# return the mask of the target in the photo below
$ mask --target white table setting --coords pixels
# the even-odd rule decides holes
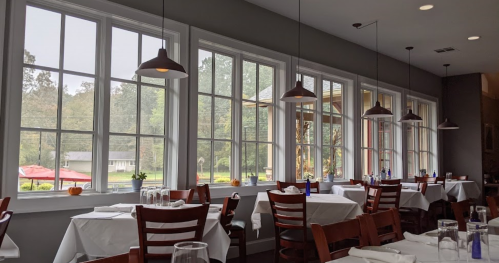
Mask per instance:
[[[311,223],[315,223],[323,225],[339,222],[350,219],[354,219],[357,215],[361,215],[363,212],[360,206],[355,202],[340,196],[328,194],[312,194],[306,198],[307,222],[309,228]],[[259,192],[256,199],[254,209],[251,216],[253,230],[259,230],[261,227],[261,214],[271,214],[270,203],[266,192]]]
[[[427,211],[429,207],[430,202],[423,196],[421,192],[411,189],[402,189],[399,203],[400,207],[418,208]],[[334,185],[332,188],[332,194],[344,197],[349,199],[357,203],[361,206],[363,206],[365,201],[365,189],[363,186],[353,185]]]
[[[445,190],[447,194],[447,195],[454,196],[457,200],[458,202],[470,199],[478,199],[481,193],[480,189],[476,183],[477,182],[471,181],[464,181],[452,180],[450,181],[446,181],[445,184]]]
[[[427,190],[426,188],[425,198],[429,201],[427,202],[431,203],[442,200],[447,201],[448,199],[447,194],[445,190],[441,184],[427,184]],[[417,190],[418,188],[418,183],[401,183],[403,187],[406,187],[413,190]]]
[[[63,263],[76,262],[78,257],[86,255],[92,258],[113,256],[129,252],[130,247],[139,246],[138,230],[137,221],[132,215],[136,204],[119,204],[111,207],[96,208],[97,212],[93,212],[81,215],[74,216],[71,221],[54,260],[53,263]],[[209,257],[225,263],[227,254],[230,244],[230,239],[220,224],[221,210],[222,205],[210,205],[210,210],[208,213],[202,241],[208,244]],[[182,233],[184,234],[160,235],[152,235],[149,240],[165,240],[178,239],[192,237],[194,233]],[[178,207],[174,207],[170,206],[162,207],[151,205],[144,205],[144,207],[162,209],[181,209],[200,205],[198,204],[185,204]],[[196,222],[184,222],[186,223],[168,224],[160,224],[156,223],[160,228],[171,227],[181,227],[193,225]],[[152,251],[162,253],[171,252],[172,248],[157,247],[158,251]]]
[[[0,261],[4,259],[17,258],[21,257],[20,256],[20,250],[19,248],[7,234],[5,234],[3,241],[0,248]]]

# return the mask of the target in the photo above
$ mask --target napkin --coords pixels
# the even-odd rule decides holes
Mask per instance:
[[[297,187],[292,185],[293,186],[290,186],[286,188],[284,188],[284,192],[290,194],[299,194],[300,192],[300,191]]]
[[[118,212],[129,213],[131,212],[133,208],[132,206],[126,207],[121,206],[121,207],[106,206],[102,206],[100,207],[96,207],[94,208],[94,212]]]
[[[241,199],[239,194],[237,192],[233,192],[231,195],[231,198],[234,199]]]
[[[136,207],[133,207],[132,211],[131,212],[131,216],[136,219],[137,218],[136,211]]]
[[[404,234],[405,239],[409,241],[421,243],[433,246],[438,246],[438,241],[437,237],[433,237],[424,235],[415,235],[408,232],[404,232],[403,236]]]
[[[352,247],[348,252],[350,256],[371,259],[389,263],[415,263],[416,261],[416,256],[412,255],[403,255],[391,253],[374,251],[367,250],[363,250]]]
[[[172,207],[179,207],[185,204],[185,201],[183,200],[178,200],[171,204]]]

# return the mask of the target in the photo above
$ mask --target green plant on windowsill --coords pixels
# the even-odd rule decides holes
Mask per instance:
[[[142,187],[143,179],[144,181],[147,177],[146,173],[142,172],[139,172],[139,174],[134,173],[131,178],[132,178],[131,183],[132,181],[132,190],[135,192],[139,192],[141,187]]]
[[[146,173],[142,172],[139,172],[138,176],[136,173],[133,174],[131,178],[133,179],[131,180],[145,180],[147,177]]]

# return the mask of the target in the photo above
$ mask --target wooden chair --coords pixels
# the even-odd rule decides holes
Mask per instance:
[[[438,178],[432,177],[416,177],[418,176],[414,177],[415,178],[415,182],[418,183],[425,182],[430,184],[431,183],[436,183],[437,179]]]
[[[2,244],[9,224],[12,217],[13,213],[12,211],[4,211],[3,213],[2,211],[0,222],[0,245]]]
[[[0,199],[0,214],[4,212],[5,211],[7,211],[9,203],[10,203],[10,197],[6,197],[2,199]]]
[[[237,246],[239,250],[239,262],[244,263],[246,262],[246,236],[245,234],[246,230],[245,226],[245,222],[241,220],[233,220],[237,206],[239,202],[239,199],[234,199],[230,197],[226,197],[224,200],[224,204],[222,209],[222,213],[220,222],[222,226],[231,239],[237,239],[237,243],[231,242],[230,246]]]
[[[361,184],[363,187],[365,184],[366,183],[362,180],[358,180],[350,179],[350,185],[354,185]]]
[[[284,189],[290,186],[294,186],[301,190],[303,192],[305,192],[306,187],[306,183],[305,182],[301,183],[289,183],[285,182],[277,181],[277,189],[281,191],[284,191]],[[310,189],[311,193],[320,193],[320,191],[319,182],[311,182],[310,185]],[[314,188],[315,190],[315,191],[313,190]]]
[[[202,184],[204,185],[200,185],[196,186],[197,191],[199,198],[199,202],[202,204],[210,204],[211,202],[211,198],[209,186],[208,184]]]
[[[458,227],[459,231],[467,231],[466,224],[470,215],[470,205],[471,205],[469,200],[463,200],[465,201],[457,202],[452,202],[451,205],[455,218],[458,223]]]
[[[489,207],[491,219],[493,219],[499,217],[498,205],[499,203],[499,196],[487,196],[486,199],[487,203]]]
[[[358,239],[358,246],[354,247],[360,248],[369,244],[368,237],[368,233],[365,228],[361,228],[360,221],[357,217],[356,219],[341,222],[322,226],[318,224],[311,224],[311,226],[317,249],[321,263],[325,263],[337,259],[348,256],[348,252],[351,247],[344,248],[336,251],[330,252],[329,246],[337,242],[349,239]]]
[[[386,185],[399,185],[401,183],[401,179],[392,179],[390,180],[381,180],[381,184]]]
[[[314,250],[314,241],[311,229],[307,228],[306,205],[306,193],[289,195],[274,193],[268,189],[267,191],[274,223],[275,240],[274,263],[278,263],[280,257],[288,261],[308,262],[309,256]],[[292,251],[293,255],[287,254],[288,251]],[[293,213],[293,215],[288,214]]]
[[[390,208],[389,210],[372,214],[364,214],[360,216],[361,229],[363,227],[368,234],[369,240],[369,244],[373,246],[379,246],[383,243],[388,242],[394,242],[399,241],[404,239],[401,229],[400,220],[398,209],[394,208]],[[390,227],[390,230],[385,230]]]
[[[463,181],[467,181],[468,179],[468,175],[464,175],[466,176],[452,176],[453,181],[454,180]]]
[[[393,207],[398,209],[399,207],[400,201],[400,197],[402,186],[400,183],[399,185],[381,186],[369,186],[369,188],[380,189],[382,189],[378,210],[387,210]]]
[[[131,248],[129,253],[122,254],[110,257],[109,257],[93,260],[82,262],[85,263],[139,263],[139,248],[135,247],[136,248]]]
[[[428,216],[425,216],[425,211],[421,209],[417,208],[413,208],[401,207],[399,211],[401,218],[401,224],[404,229],[409,228],[413,229],[414,233],[420,234],[423,232],[422,227],[422,220],[425,219],[427,226],[429,222]],[[424,196],[426,192],[428,184],[425,182],[419,182],[417,190]]]
[[[175,201],[183,199],[184,200],[186,204],[191,204],[194,194],[194,189],[191,189],[187,190],[171,190],[170,193],[170,198],[172,202]]]
[[[172,255],[171,253],[159,254],[150,253],[149,250],[152,247],[165,247],[172,246],[178,242],[189,241],[202,241],[203,233],[209,207],[209,205],[205,204],[196,207],[181,209],[171,209],[167,210],[146,208],[140,205],[136,206],[139,240],[139,257],[141,261],[146,262],[151,259],[170,259]],[[195,236],[188,238],[183,238],[179,240],[166,240],[160,241],[147,239],[148,234],[162,235],[167,234],[180,234],[183,233],[193,233]],[[166,223],[170,224],[175,223],[193,222],[196,221],[195,225],[171,228],[156,228],[148,227],[146,223]]]
[[[364,213],[369,213],[369,214],[373,213],[377,213],[381,196],[383,190],[379,189],[373,188],[366,186],[365,189],[365,200],[363,210]]]

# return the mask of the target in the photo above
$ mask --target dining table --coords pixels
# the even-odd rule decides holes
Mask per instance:
[[[442,200],[447,201],[448,201],[448,197],[446,192],[444,188],[441,184],[428,184],[427,187],[425,195],[424,195],[430,204],[431,203]],[[418,183],[401,183],[403,187],[406,187],[413,190],[417,190],[418,188]]]
[[[20,249],[8,235],[9,234],[5,234],[3,241],[0,247],[0,261],[4,259],[20,258]]]
[[[129,252],[130,247],[139,246],[139,241],[137,220],[133,217],[131,212],[111,212],[107,213],[103,212],[93,212],[85,214],[79,215],[73,217],[67,229],[53,263],[63,263],[76,262],[79,257],[86,255],[91,258],[109,257]],[[202,241],[208,244],[208,251],[210,258],[225,262],[227,253],[230,245],[230,239],[220,223],[221,214],[220,209],[222,205],[210,205],[210,210],[207,216]],[[150,234],[148,240],[175,240],[193,237],[194,233],[189,233],[162,235]],[[165,228],[171,227],[173,228],[191,226],[196,222],[184,222],[186,223],[164,224],[156,223],[150,227]],[[160,209],[181,209],[196,206],[201,206],[198,204],[185,204],[179,207],[160,207],[152,205],[144,205],[144,207]],[[174,248],[168,247],[158,247],[149,249],[153,253],[171,253]],[[135,207],[135,204],[118,204],[113,207]]]
[[[363,211],[359,204],[344,197],[330,194],[311,194],[306,199],[306,210],[307,224],[309,227],[311,223],[322,224],[320,225],[335,223],[350,219],[354,219],[357,215],[361,215]],[[261,214],[271,214],[271,209],[269,200],[266,192],[258,192],[251,218],[253,230],[259,230],[261,227]]]
[[[456,198],[458,202],[470,199],[477,199],[480,197],[481,191],[476,182],[472,181],[464,181],[453,180],[449,181],[445,181],[445,190],[447,194]]]

